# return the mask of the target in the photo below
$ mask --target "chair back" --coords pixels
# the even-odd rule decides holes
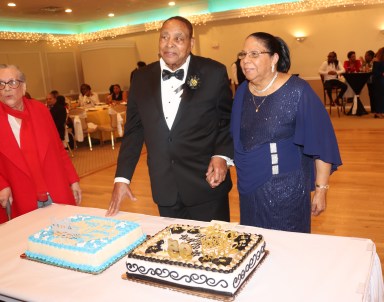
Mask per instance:
[[[69,114],[67,115],[72,116],[79,116],[79,117],[84,115],[85,117],[86,115],[86,111],[82,108],[73,108],[75,109],[70,109],[69,112]]]
[[[81,123],[83,131],[84,132],[86,132],[88,128],[88,124],[87,121],[86,116],[81,116],[83,115],[79,116]]]
[[[324,75],[322,74],[320,74],[321,81],[324,86]]]
[[[117,113],[109,113],[111,125],[112,129],[116,129],[118,125],[117,117]]]
[[[118,113],[125,113],[127,109],[127,106],[120,104],[118,104],[112,107],[114,109],[111,109]]]
[[[82,108],[73,108],[75,109],[70,109],[68,114],[71,118],[75,118],[73,117],[78,116],[80,120],[81,124],[81,125],[83,132],[86,132],[88,128],[87,121],[87,117],[86,110]]]

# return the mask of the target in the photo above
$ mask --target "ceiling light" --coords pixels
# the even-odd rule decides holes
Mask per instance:
[[[108,17],[114,17],[115,16],[114,13],[110,13],[109,12]]]
[[[175,6],[176,3],[173,1],[172,1],[167,4],[170,6]]]
[[[305,36],[298,36],[294,38],[299,42],[303,42],[306,38]]]
[[[71,13],[72,11],[73,10],[69,8],[64,11],[67,13]]]
[[[10,7],[14,7],[17,5],[14,3],[8,3],[7,5]]]

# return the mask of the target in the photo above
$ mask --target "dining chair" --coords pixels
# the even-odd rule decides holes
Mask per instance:
[[[329,113],[331,116],[332,112],[332,107],[335,106],[337,110],[338,116],[339,118],[340,116],[340,110],[343,110],[339,108],[341,105],[341,108],[343,104],[339,104],[335,103],[333,105],[331,101],[328,97],[329,101]],[[320,74],[321,80],[323,87],[323,98],[324,106],[327,107],[327,91],[324,86],[324,75]],[[331,92],[333,94],[335,94],[335,99],[336,99],[340,91],[339,87],[333,86]],[[343,100],[342,101],[343,103]]]
[[[93,150],[91,138],[91,134],[99,131],[99,129],[98,125],[91,127],[88,124],[86,111],[82,108],[76,108],[69,111],[69,116],[74,119],[73,120],[75,128],[75,133],[78,141],[82,141],[77,134],[76,131],[81,131],[83,135],[87,135],[89,147],[91,151]]]
[[[109,109],[109,111],[110,123],[105,125],[100,125],[99,127],[100,131],[110,132],[111,141],[112,149],[114,149],[115,143],[115,133],[117,133],[119,137],[123,135],[124,123],[125,112],[126,108],[120,107],[122,108],[115,108],[118,106],[114,106],[114,107]]]
[[[72,158],[73,156],[74,158],[74,154],[72,150],[72,149],[69,144],[69,136],[71,135],[73,139],[74,143],[75,142],[73,134],[71,128],[70,130],[66,124],[65,123],[64,129],[65,127],[65,136],[63,142],[64,146],[68,151]]]
[[[117,131],[117,113],[110,112],[109,115],[110,119],[110,123],[108,124],[106,124],[100,125],[100,131],[106,132],[110,132],[111,141],[112,149],[114,149],[114,132]]]

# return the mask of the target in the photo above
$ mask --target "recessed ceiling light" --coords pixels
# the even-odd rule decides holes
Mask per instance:
[[[110,17],[114,17],[115,16],[114,13],[109,13],[108,16]]]
[[[176,3],[173,1],[172,1],[167,4],[170,6],[174,6]]]
[[[8,3],[7,5],[10,7],[14,7],[17,5],[14,3]]]
[[[64,11],[67,13],[71,13],[72,11],[73,10],[69,8]]]

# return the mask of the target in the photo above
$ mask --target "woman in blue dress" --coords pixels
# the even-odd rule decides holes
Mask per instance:
[[[284,41],[267,33],[259,32],[250,35],[245,41],[244,47],[238,56],[241,61],[241,66],[248,81],[242,83],[236,93],[232,112],[231,131],[234,143],[235,154],[234,159],[237,172],[240,201],[240,212],[241,224],[273,229],[310,233],[311,215],[319,215],[326,207],[326,196],[330,174],[342,164],[335,134],[328,115],[320,99],[306,82],[298,77],[289,75],[290,61],[289,49]],[[311,190],[315,190],[312,202],[311,201]]]

